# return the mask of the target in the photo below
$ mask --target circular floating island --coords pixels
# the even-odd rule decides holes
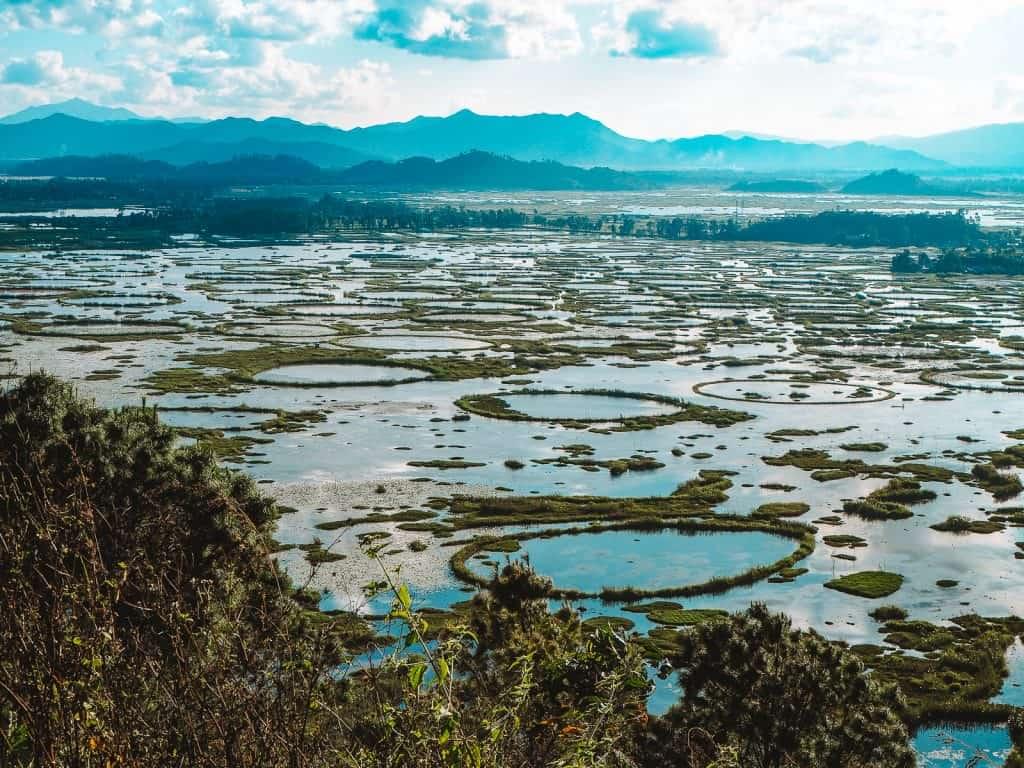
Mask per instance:
[[[949,348],[919,345],[882,345],[829,343],[821,344],[805,344],[797,345],[800,352],[828,358],[869,358],[891,360],[920,360],[946,358],[961,356],[959,352]]]
[[[180,335],[188,330],[185,326],[167,322],[154,323],[136,320],[130,322],[104,321],[82,321],[60,322],[43,325],[34,323],[20,323],[14,326],[16,331],[30,335],[77,338],[86,339],[129,340]]]
[[[698,583],[728,577],[760,565],[766,565],[786,557],[792,550],[792,544],[781,537],[758,531],[747,531],[732,533],[703,533],[678,531],[648,532],[625,530],[610,530],[601,532],[523,540],[515,556],[528,556],[531,565],[538,573],[551,579],[557,589],[594,595],[608,589],[634,588],[645,591],[667,590],[685,581]],[[482,579],[489,578],[490,569],[478,560],[469,560],[469,567]]]
[[[492,574],[485,560],[495,561],[500,553],[523,552],[538,573],[551,578],[554,584],[550,596],[575,599],[596,597],[607,600],[630,601],[651,597],[681,597],[724,592],[737,586],[754,584],[796,564],[814,550],[814,528],[794,522],[723,516],[698,520],[690,519],[667,523],[625,523],[576,528],[546,529],[503,537],[478,537],[464,546],[451,557],[452,571],[461,580],[487,588]]]
[[[338,316],[343,317],[366,316],[384,316],[401,314],[406,311],[400,306],[388,305],[353,304],[311,303],[291,304],[280,305],[281,311],[295,316]]]
[[[698,394],[724,400],[753,403],[822,405],[866,403],[881,402],[897,396],[894,391],[882,387],[828,382],[811,382],[787,379],[726,379],[693,384],[693,391]]]
[[[571,427],[586,428],[593,424],[614,424],[613,431],[627,431],[645,429],[686,421],[698,421],[719,426],[726,426],[752,418],[749,414],[712,407],[695,405],[679,398],[659,394],[626,392],[617,390],[557,390],[524,389],[501,393],[468,395],[456,400],[456,405],[463,410],[476,415],[512,421],[556,423]]]
[[[469,323],[490,324],[513,323],[524,322],[531,319],[523,315],[499,313],[471,312],[451,312],[449,313],[433,313],[414,318],[417,322],[432,323]]]
[[[262,290],[258,291],[238,292],[219,292],[211,294],[210,299],[235,304],[300,304],[330,297],[326,294],[318,294],[310,292],[280,292],[272,290]]]
[[[466,351],[486,349],[492,346],[488,341],[468,337],[408,334],[376,335],[371,334],[345,338],[341,343],[347,347],[393,351]]]
[[[251,338],[298,339],[306,341],[328,339],[340,335],[339,331],[328,326],[306,323],[275,323],[267,320],[266,322],[252,322],[230,323],[218,326],[216,330],[227,336]]]
[[[312,363],[281,366],[254,374],[252,381],[256,383],[283,386],[302,386],[306,387],[327,386],[390,385],[413,382],[429,378],[431,374],[427,371],[406,366],[384,365],[373,365],[350,363]]]
[[[77,306],[140,308],[170,305],[180,303],[180,298],[167,294],[118,294],[112,293],[98,295],[74,297],[60,300],[62,304]]]
[[[985,368],[924,371],[919,377],[926,383],[959,390],[974,390],[988,392],[1024,392],[1024,367]]]

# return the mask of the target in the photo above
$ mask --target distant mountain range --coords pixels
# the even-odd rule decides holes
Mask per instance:
[[[674,140],[648,141],[626,137],[581,114],[564,115],[540,114],[515,117],[486,116],[463,110],[445,118],[419,117],[409,121],[345,130],[323,125],[310,125],[284,118],[263,119],[229,118],[201,123],[186,123],[149,119],[108,119],[121,116],[118,110],[94,112],[76,101],[74,111],[91,115],[88,119],[52,111],[62,105],[36,109],[41,118],[19,113],[0,125],[0,160],[9,162],[62,155],[94,156],[117,152],[181,165],[199,161],[219,162],[252,152],[293,155],[325,168],[349,167],[370,159],[393,160],[417,156],[440,160],[476,150],[523,160],[547,160],[584,167],[603,166],[624,170],[730,169],[762,172],[776,170],[809,170],[866,171],[897,167],[921,171],[942,169],[946,164],[909,149],[895,149],[859,142],[830,147],[782,140],[712,135]]]
[[[30,107],[4,117],[0,117],[0,124],[15,124],[24,123],[45,118],[55,114],[63,114],[81,119],[100,122],[143,119],[138,115],[124,108],[111,108],[98,105],[76,98],[62,102],[51,104]]]
[[[480,115],[465,109],[447,117],[418,117],[408,121],[344,130],[321,124],[312,125],[285,118],[252,119],[236,118],[193,122],[143,118],[125,109],[104,107],[77,99],[55,104],[32,107],[0,119],[0,162],[8,166],[19,161],[68,155],[93,156],[120,154],[182,166],[198,163],[224,163],[238,156],[291,156],[325,169],[346,169],[371,161],[391,162],[416,157],[440,161],[475,151],[526,161],[552,161],[570,166],[612,168],[623,171],[711,171],[755,173],[822,171],[844,173],[879,171],[892,168],[921,173],[945,173],[959,168],[1024,169],[1024,123],[987,126],[921,138],[895,137],[843,144],[810,143],[739,132],[682,139],[649,141],[627,137],[584,115],[539,114],[509,117]],[[378,166],[373,173],[387,173]]]
[[[922,137],[889,137],[875,141],[891,147],[907,149],[925,154],[953,165],[965,167],[1009,168],[1024,169],[1024,122],[986,125],[968,129]]]
[[[61,114],[97,122],[104,122],[130,120],[143,120],[147,119],[129,110],[122,108],[114,108],[97,105],[81,99],[74,98],[62,102],[30,107],[4,117],[0,117],[0,124],[12,124],[23,123],[57,114]],[[189,123],[207,122],[201,118],[187,118],[175,118],[170,122]]]

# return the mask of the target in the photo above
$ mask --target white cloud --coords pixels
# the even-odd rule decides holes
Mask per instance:
[[[23,89],[52,91],[64,94],[78,95],[86,91],[110,91],[119,87],[120,81],[115,77],[75,67],[66,67],[61,51],[40,51],[28,58],[15,58],[6,63],[0,71],[0,85]]]

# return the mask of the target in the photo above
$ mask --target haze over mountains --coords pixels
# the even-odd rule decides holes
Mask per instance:
[[[737,134],[650,141],[627,137],[582,114],[561,115],[489,116],[463,110],[446,117],[427,117],[348,130],[276,117],[260,120],[233,117],[201,123],[142,118],[126,110],[102,107],[78,99],[29,109],[0,119],[0,160],[7,163],[66,155],[95,156],[121,153],[177,165],[224,162],[241,155],[289,155],[325,169],[347,168],[372,160],[395,161],[416,156],[442,160],[476,150],[526,161],[548,160],[581,167],[601,166],[628,171],[651,170],[726,169],[755,172],[788,171],[871,171],[898,167],[909,171],[938,172],[956,166],[1003,168],[1024,167],[1024,124],[995,125],[921,138],[893,137],[875,141],[830,145]]]

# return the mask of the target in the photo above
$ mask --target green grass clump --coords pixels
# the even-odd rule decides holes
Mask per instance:
[[[1018,475],[1010,473],[1002,473],[994,465],[990,464],[978,464],[973,467],[971,473],[974,478],[981,487],[992,494],[995,499],[1000,501],[1011,498],[1021,493],[1024,488]]]
[[[775,502],[759,505],[754,512],[754,516],[774,518],[777,517],[798,517],[808,512],[810,508],[808,504],[801,502]]]
[[[315,539],[310,543],[301,545],[297,548],[301,550],[305,553],[305,558],[310,565],[321,565],[339,561],[347,558],[344,554],[332,552],[324,548],[322,543],[319,539]]]
[[[416,460],[407,462],[408,466],[423,468],[431,468],[444,470],[453,469],[462,469],[486,466],[486,463],[469,461],[459,458],[451,459]]]
[[[864,571],[843,576],[825,583],[825,587],[849,594],[870,599],[875,599],[887,596],[896,592],[902,585],[904,577],[898,574],[884,571]]]
[[[887,485],[872,492],[868,498],[872,500],[910,505],[927,502],[935,499],[938,494],[928,489],[923,489],[918,481],[905,478],[892,478]]]
[[[868,546],[866,540],[861,537],[850,534],[838,534],[836,535],[825,535],[822,540],[826,545],[838,548],[847,548],[854,549]]]
[[[430,519],[436,517],[436,513],[409,509],[390,514],[375,512],[362,516],[324,522],[314,525],[317,530],[329,531],[366,524],[374,524],[394,522],[415,522]]]
[[[962,533],[973,533],[988,534],[1004,530],[1005,526],[999,522],[991,520],[973,520],[963,515],[954,515],[941,522],[929,526],[934,530],[943,532]]]
[[[883,452],[888,448],[887,444],[880,442],[862,442],[860,443],[845,443],[840,445],[841,449],[852,452]]]
[[[653,622],[669,626],[693,626],[711,621],[721,621],[728,617],[728,611],[714,609],[657,609],[648,613],[647,617]]]
[[[657,600],[641,603],[628,604],[622,607],[622,610],[637,613],[647,614],[657,610],[672,610],[681,609],[682,605],[676,602],[663,600]]]
[[[843,512],[870,520],[884,520],[905,519],[913,516],[912,512],[906,507],[898,503],[873,500],[845,500],[843,506]]]
[[[888,604],[873,609],[868,615],[875,620],[881,622],[887,622],[906,619],[909,613],[906,610],[896,605]]]
[[[514,539],[499,539],[488,543],[483,551],[491,552],[514,553],[520,549],[520,542]]]

